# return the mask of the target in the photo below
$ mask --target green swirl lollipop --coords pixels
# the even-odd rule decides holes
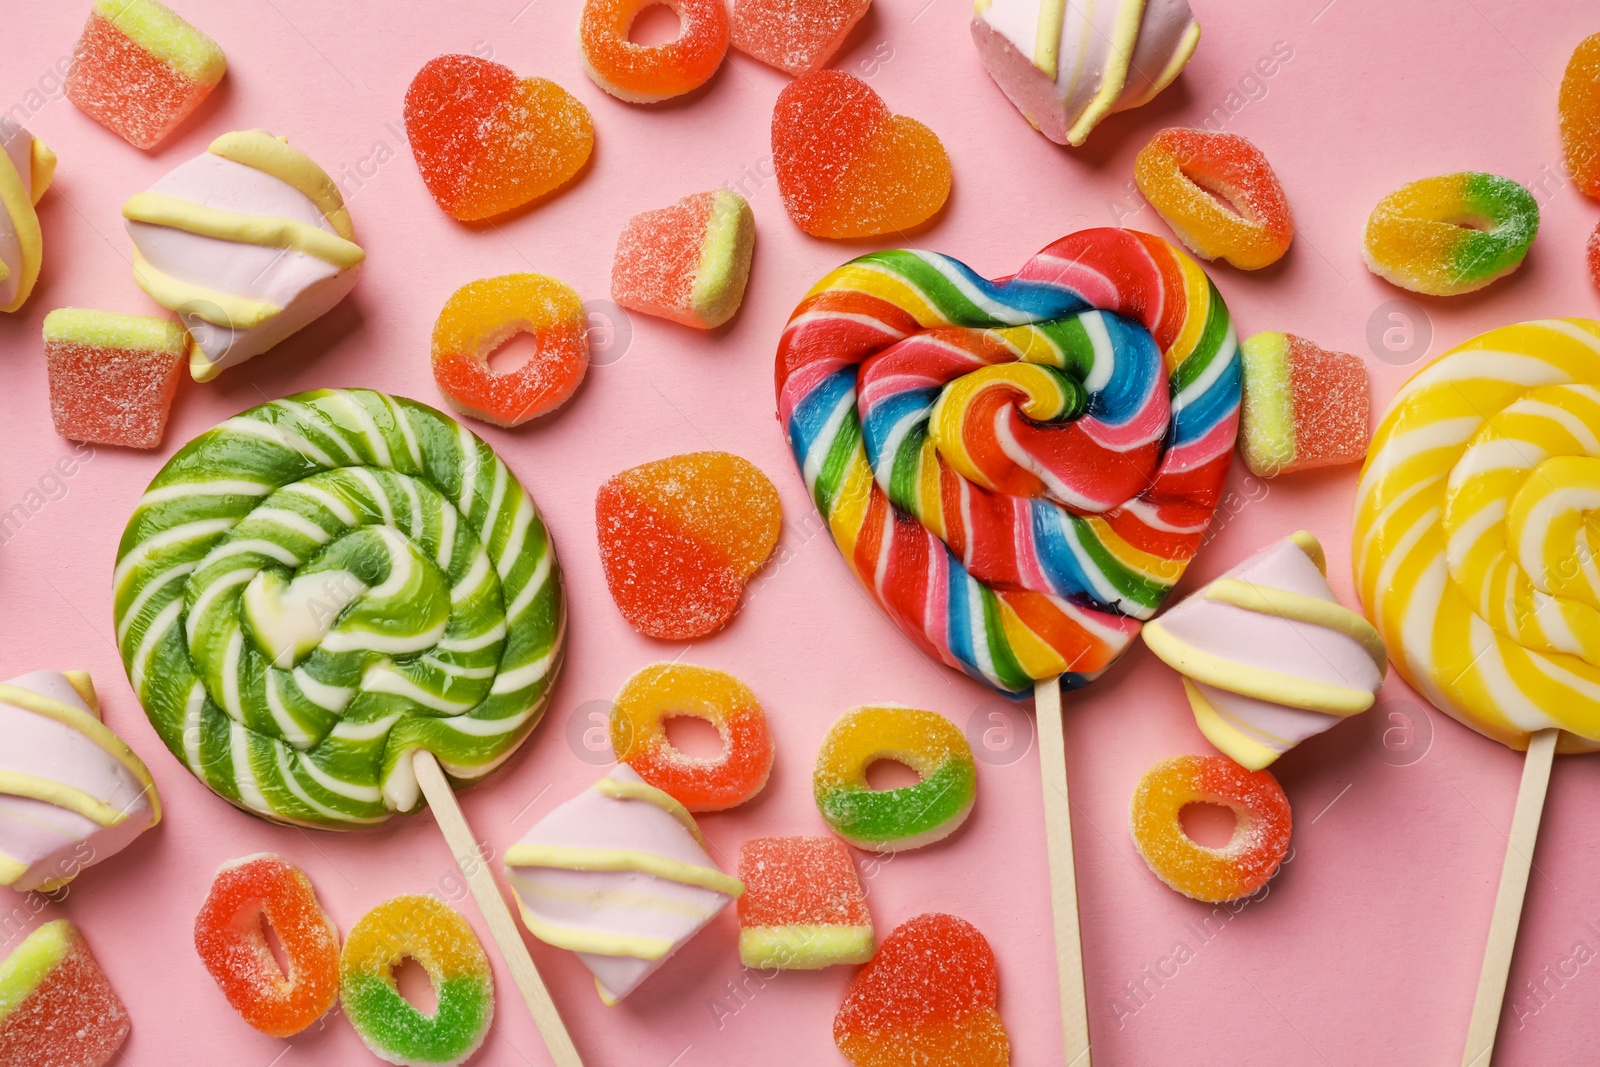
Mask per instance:
[[[184,446],[157,475],[133,512],[120,545],[114,579],[117,640],[130,682],[164,742],[198,779],[238,807],[278,822],[338,829],[374,824],[422,803],[413,754],[425,749],[458,781],[486,776],[523,742],[540,717],[562,658],[565,616],[560,574],[551,540],[531,498],[489,446],[443,413],[419,403],[366,390],[320,390],[271,402],[229,419]]]

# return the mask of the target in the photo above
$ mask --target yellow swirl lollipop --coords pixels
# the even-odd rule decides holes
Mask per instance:
[[[1600,749],[1600,537],[1600,490],[1600,322],[1571,319],[1525,323],[1490,331],[1446,353],[1403,386],[1375,434],[1358,488],[1353,553],[1356,584],[1369,618],[1383,636],[1402,675],[1435,705],[1475,730],[1520,751],[1538,730],[1560,728],[1560,752]]]
[[[1430,701],[1465,725],[1527,754],[1462,1063],[1485,1064],[1492,1052],[1553,753],[1600,750],[1600,495],[1600,321],[1565,319],[1523,323],[1490,331],[1447,352],[1404,384],[1375,433],[1357,492],[1353,555],[1356,583],[1368,617],[1379,631],[1399,672]]]

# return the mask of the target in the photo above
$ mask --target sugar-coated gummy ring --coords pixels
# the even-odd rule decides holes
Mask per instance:
[[[815,800],[824,819],[840,837],[859,848],[879,852],[894,852],[928,845],[953,833],[969,815],[976,797],[976,767],[966,738],[949,720],[933,712],[897,706],[863,706],[846,713],[830,729],[818,754],[813,780]],[[916,786],[874,791],[867,781],[866,771],[876,760],[899,761],[918,773],[921,779]]]
[[[426,748],[455,780],[479,779],[508,759],[537,723],[562,660],[566,621],[560,571],[549,535],[530,496],[491,448],[451,418],[424,404],[367,390],[318,390],[281,399],[237,415],[183,446],[157,475],[133,512],[122,539],[113,578],[118,646],[133,689],[165,744],[201,782],[238,807],[274,821],[337,829],[378,823],[421,804],[411,754]]]
[[[1131,830],[1137,849],[1155,874],[1176,891],[1196,899],[1217,904],[1253,894],[1274,875],[1288,850],[1292,821],[1288,800],[1274,777],[1267,771],[1248,771],[1226,757],[1185,755],[1163,760],[1146,771],[1135,790],[1131,807]],[[1224,847],[1214,849],[1194,842],[1183,830],[1179,816],[1186,804],[1205,803],[1231,808],[1237,818],[1232,838]]]
[[[627,681],[612,706],[610,734],[618,760],[630,765],[644,780],[672,797],[691,811],[715,811],[739,805],[757,794],[766,784],[774,757],[773,744],[762,709],[750,689],[725,671],[685,664],[659,664],[642,669]],[[712,723],[722,737],[724,749],[719,759],[703,759],[683,754],[670,743],[664,728],[665,719],[680,715],[696,716]]]
[[[340,945],[337,927],[322,910],[309,879],[299,869],[273,854],[257,854],[228,862],[219,870],[195,923],[194,940],[200,958],[234,1009],[254,1028],[273,1037],[287,1037],[300,1032],[325,1014],[338,998]],[[287,975],[280,969],[265,938],[268,926],[281,944],[288,963]]]
[[[1208,260],[1221,258],[1241,269],[1259,269],[1279,260],[1288,250],[1294,231],[1292,215],[1286,196],[1263,152],[1238,134],[1171,127],[1156,134],[1135,159],[1135,178],[1140,190],[1189,249]],[[1225,209],[1216,197],[1225,197],[1237,210]]]
[[[1404,384],[1377,426],[1357,490],[1351,554],[1356,586],[1366,615],[1385,640],[1394,665],[1415,690],[1455,719],[1513,749],[1525,750],[1534,731],[1560,729],[1558,752],[1600,751],[1600,614],[1593,520],[1600,492],[1600,320],[1571,318],[1526,322],[1494,329],[1447,351]]]
[[[1410,183],[1384,197],[1373,210],[1365,230],[1363,256],[1370,270],[1396,285],[1426,295],[1449,296],[1475,291],[1518,268],[1537,234],[1540,216],[1537,202],[1525,187],[1505,177],[1481,172],[1463,172],[1421,179]]]
[[[491,966],[472,928],[460,914],[433,897],[406,894],[389,900],[368,911],[350,931],[341,956],[341,1003],[347,1017],[371,1052],[388,1062],[403,1065],[461,1064],[479,1048],[490,1026],[495,1005]],[[395,965],[409,956],[429,974],[438,1005],[432,1014],[423,1014],[399,993],[392,971]]]
[[[584,378],[589,362],[587,314],[577,293],[559,280],[539,274],[523,273],[478,280],[460,288],[449,298],[436,321],[432,341],[432,364],[437,387],[453,407],[461,413],[503,427],[513,427],[554,410],[567,401]],[[502,374],[490,368],[487,358],[500,346],[521,332],[532,336],[537,350],[532,358],[516,369]]]
[[[790,318],[775,358],[779,416],[809,492],[849,566],[886,613],[928,654],[1008,693],[1028,693],[1036,680],[1060,677],[1069,689],[1089,682],[1121,655],[1182,575],[1221,497],[1238,425],[1241,380],[1238,347],[1226,306],[1201,269],[1167,241],[1134,231],[1105,228],[1076,232],[1049,245],[1011,277],[991,282],[950,257],[910,249],[874,252],[841,267],[815,285]]]
[[[729,44],[729,19],[722,0],[586,0],[578,29],[582,55],[588,75],[605,91],[628,102],[645,103],[660,101],[692,91],[709,80],[721,64]],[[639,45],[629,39],[630,28],[640,12],[658,2],[664,2],[680,19],[680,31],[675,39],[659,45]]]

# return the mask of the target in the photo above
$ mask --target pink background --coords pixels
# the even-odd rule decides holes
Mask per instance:
[[[86,4],[10,4],[0,100],[61,156],[57,183],[41,204],[47,263],[31,303],[0,323],[0,509],[38,487],[50,498],[0,550],[0,678],[42,667],[90,669],[112,724],[151,764],[170,814],[159,828],[79,880],[59,905],[7,893],[0,902],[0,953],[48,915],[81,925],[134,1016],[129,1065],[366,1063],[353,1030],[339,1017],[285,1044],[252,1031],[231,1013],[191,950],[191,922],[219,862],[255,850],[276,850],[304,867],[342,929],[393,893],[437,891],[482,927],[428,814],[348,836],[275,827],[234,810],[199,786],[160,745],[129,692],[111,637],[109,577],[124,518],[166,455],[228,414],[314,386],[372,386],[438,404],[427,361],[429,329],[446,296],[469,279],[526,269],[556,274],[589,299],[605,298],[614,239],[628,215],[728,182],[749,196],[758,220],[758,251],[743,309],[732,325],[708,335],[639,316],[564,412],[513,432],[478,427],[526,481],[554,530],[567,578],[572,623],[567,664],[544,725],[507,769],[461,797],[473,825],[497,855],[543,813],[603,773],[582,732],[631,671],[673,656],[734,671],[761,696],[778,742],[779,760],[767,791],[748,807],[702,820],[727,868],[749,835],[823,831],[808,789],[812,755],[832,719],[854,704],[888,699],[938,710],[981,734],[1004,704],[980,686],[923,659],[869,604],[816,524],[773,417],[772,351],[788,312],[813,281],[846,257],[901,240],[839,244],[805,238],[784,216],[770,169],[769,113],[786,76],[735,53],[705,91],[654,110],[618,103],[584,77],[573,39],[580,0],[349,4],[309,0],[186,0],[176,6],[222,43],[231,67],[222,87],[178,136],[151,154],[134,150],[63,101],[53,70],[72,49]],[[1299,233],[1286,260],[1257,274],[1212,270],[1244,333],[1283,328],[1367,359],[1378,409],[1425,354],[1374,351],[1367,336],[1401,294],[1364,270],[1358,242],[1371,205],[1405,180],[1458,169],[1492,170],[1531,185],[1545,213],[1541,236],[1520,272],[1478,295],[1413,301],[1429,355],[1509,320],[1600,312],[1581,249],[1599,211],[1561,178],[1555,90],[1574,44],[1599,27],[1571,3],[1504,0],[1193,0],[1206,32],[1187,73],[1149,107],[1105,122],[1082,151],[1063,151],[1032,132],[987,77],[969,41],[965,0],[879,0],[835,60],[944,139],[956,172],[951,203],[914,241],[998,276],[1070,229],[1119,223],[1171,236],[1130,183],[1133,154],[1157,128],[1204,121],[1250,136],[1269,156],[1294,206]],[[1462,1042],[1522,759],[1430,710],[1392,674],[1378,708],[1291,753],[1274,768],[1295,807],[1294,855],[1262,899],[1221,917],[1161,886],[1137,857],[1126,829],[1128,798],[1142,770],[1169,754],[1206,751],[1174,675],[1139,646],[1090,691],[1069,697],[1066,722],[1091,1020],[1097,1064],[1452,1063]],[[353,296],[291,342],[204,387],[184,382],[162,449],[150,454],[103,447],[67,480],[48,474],[73,447],[52,433],[38,331],[46,311],[64,304],[154,313],[131,279],[120,202],[227,130],[251,126],[287,135],[340,180],[369,259]],[[592,525],[593,493],[607,475],[648,459],[707,447],[737,451],[770,473],[788,510],[783,546],[727,632],[689,648],[640,639],[617,614],[603,586]],[[880,932],[924,910],[950,910],[981,927],[1000,958],[1002,1011],[1020,1067],[1060,1062],[1037,762],[1000,732],[969,824],[947,843],[875,865],[860,857]],[[590,1064],[835,1063],[830,1021],[851,976],[848,968],[747,980],[738,964],[731,910],[621,1007],[604,1009],[575,957],[535,943],[533,952]],[[477,228],[456,224],[434,207],[402,142],[402,93],[422,62],[443,51],[473,51],[565,85],[594,113],[595,157],[574,185],[533,210]],[[1600,852],[1591,845],[1600,784],[1593,761],[1568,757],[1555,768],[1496,1062],[1551,1064],[1600,1034],[1600,906]],[[1335,586],[1347,600],[1352,470],[1253,482],[1233,474],[1234,514],[1191,572],[1188,589],[1301,525],[1323,537]],[[549,1062],[502,968],[499,1010],[479,1064]],[[1253,74],[1275,46],[1293,57]]]

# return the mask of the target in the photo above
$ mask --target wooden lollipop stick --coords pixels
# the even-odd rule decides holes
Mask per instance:
[[[421,748],[414,753],[413,764],[419,784],[499,950],[541,1034],[556,1067],[584,1067],[577,1050],[537,970],[513,918],[464,817],[450,784],[433,754]]]
[[[1059,680],[1053,679],[1036,683],[1035,704],[1041,766],[1043,804],[1044,808],[1064,1046],[1064,1063],[1069,1067],[1090,1067],[1091,1057],[1072,834]]]
[[[1540,823],[1559,730],[1549,729],[1535,732],[1530,737],[1474,1003],[1463,1059],[1463,1067],[1488,1067],[1494,1045]]]

